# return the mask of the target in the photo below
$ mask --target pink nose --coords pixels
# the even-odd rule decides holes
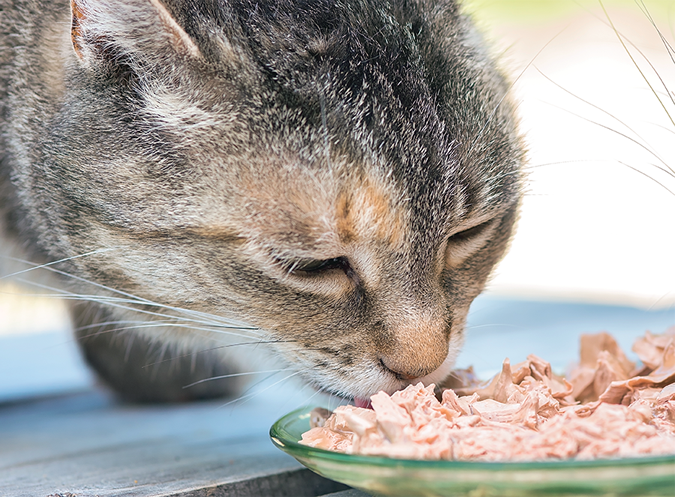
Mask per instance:
[[[378,343],[378,357],[384,370],[391,373],[399,380],[411,381],[428,375],[440,368],[448,356],[449,328],[449,321],[446,310],[439,306],[430,305],[406,308],[404,312],[391,312],[387,320],[383,322],[385,339]]]
[[[399,371],[389,366],[385,361],[385,359],[381,358],[380,361],[384,369],[390,372],[395,375],[397,379],[409,381],[420,377],[425,375],[423,374],[409,374],[405,372]]]

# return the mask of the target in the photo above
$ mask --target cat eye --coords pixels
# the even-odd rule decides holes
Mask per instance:
[[[454,234],[449,238],[449,242],[460,242],[468,240],[476,236],[486,229],[492,222],[492,220],[483,223],[468,229],[459,232]]]
[[[494,219],[492,219],[465,230],[456,233],[449,237],[446,250],[445,257],[446,267],[456,267],[464,263],[464,261],[484,247],[488,240],[496,225]]]
[[[300,272],[301,273],[315,274],[335,269],[341,269],[346,273],[352,269],[346,257],[338,257],[324,260],[302,260],[295,263],[292,268],[292,272],[296,273]]]

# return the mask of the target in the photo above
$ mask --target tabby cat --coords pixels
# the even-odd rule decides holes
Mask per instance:
[[[361,400],[380,390],[391,392],[413,382],[440,382],[447,376],[461,346],[468,309],[506,249],[517,215],[522,179],[523,150],[507,85],[471,22],[451,0],[71,0],[0,0],[0,231],[5,249],[59,274],[86,357],[108,383],[130,399],[173,400],[226,393],[237,387],[234,380],[182,388],[193,380],[251,368],[250,354],[269,349],[306,381],[327,392]]]

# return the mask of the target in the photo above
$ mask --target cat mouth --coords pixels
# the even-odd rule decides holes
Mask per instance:
[[[364,399],[354,397],[354,403],[356,407],[364,408],[368,409],[372,409],[372,405],[370,399]]]

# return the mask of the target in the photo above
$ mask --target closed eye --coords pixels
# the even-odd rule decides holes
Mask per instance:
[[[337,257],[335,258],[320,260],[312,260],[314,259],[294,261],[291,267],[291,272],[313,274],[325,272],[335,269],[340,269],[346,272],[351,268],[349,262],[346,257]]]
[[[290,256],[286,258],[275,257],[277,268],[282,270],[284,275],[280,280],[283,284],[302,291],[316,293],[333,297],[351,292],[360,287],[361,281],[350,261],[346,256],[322,259],[295,257]]]
[[[494,219],[458,232],[449,237],[445,255],[446,267],[456,267],[463,263],[464,261],[485,246],[490,236],[494,231],[496,223]]]
[[[490,221],[480,224],[471,228],[461,231],[452,235],[449,239],[450,243],[456,242],[460,242],[468,240],[478,235],[490,225],[493,222]]]

